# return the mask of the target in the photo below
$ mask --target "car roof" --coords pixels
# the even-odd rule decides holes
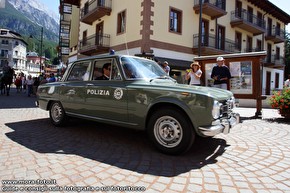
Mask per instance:
[[[72,63],[76,62],[88,60],[100,59],[109,58],[115,58],[126,57],[137,58],[141,58],[145,60],[149,60],[148,59],[136,56],[121,54],[108,55],[110,54],[106,55],[96,55],[83,58],[78,59]]]

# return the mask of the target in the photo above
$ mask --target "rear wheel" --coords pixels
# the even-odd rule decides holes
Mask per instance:
[[[53,125],[58,126],[64,126],[67,120],[67,117],[63,108],[60,102],[54,101],[50,106],[49,112],[51,123],[52,121]]]
[[[175,108],[171,108],[167,109],[163,108],[154,113],[151,117],[149,121],[148,128],[148,133],[150,138],[158,150],[164,153],[173,155],[178,154],[184,153],[189,150],[193,143],[195,138],[195,133],[193,128],[186,115],[181,111]]]

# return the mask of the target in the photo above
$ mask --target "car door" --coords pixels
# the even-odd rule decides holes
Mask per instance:
[[[86,60],[88,61],[82,61],[74,63],[73,63],[66,81],[63,82],[60,87],[60,99],[63,106],[65,110],[68,114],[82,114],[83,112],[86,93],[86,87],[87,83],[90,78],[91,60]]]
[[[85,102],[86,106],[86,114],[91,117],[95,119],[115,123],[128,123],[127,96],[127,91],[124,82],[121,77],[119,68],[117,64],[115,59],[108,58],[106,59],[98,59],[93,62],[94,73],[91,81],[88,82],[86,86]],[[107,66],[109,62],[111,65],[110,72],[108,80],[97,78],[103,75],[103,66]]]

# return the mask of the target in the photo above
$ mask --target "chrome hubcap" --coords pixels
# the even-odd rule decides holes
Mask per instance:
[[[61,108],[59,104],[55,103],[56,104],[53,104],[51,112],[52,119],[56,122],[59,122],[61,120],[63,113]]]
[[[154,126],[154,134],[159,144],[163,145],[164,147],[171,148],[175,147],[181,142],[183,134],[181,125],[180,124],[176,119],[170,116],[162,116],[164,117],[160,117],[156,122]]]

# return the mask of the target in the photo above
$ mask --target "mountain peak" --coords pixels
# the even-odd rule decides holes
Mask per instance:
[[[59,14],[54,12],[54,11],[47,8],[43,3],[38,0],[8,0],[9,3],[15,7],[15,9],[16,9],[22,12],[23,11],[29,11],[26,9],[32,9],[30,8],[37,10],[41,12],[43,12],[50,16],[50,17],[54,19],[55,22],[59,24]]]
[[[43,27],[43,38],[51,41],[58,42],[59,30],[59,16],[51,11],[42,3],[38,0],[6,0],[6,4],[3,11],[1,9],[0,16],[1,20],[0,21],[0,26],[4,27],[11,30],[27,36],[31,35],[35,36],[39,36],[41,27]]]

